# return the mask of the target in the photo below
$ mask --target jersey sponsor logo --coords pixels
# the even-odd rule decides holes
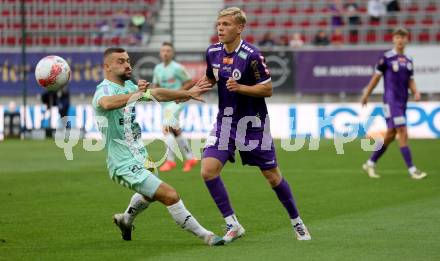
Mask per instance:
[[[231,66],[224,66],[222,69],[226,72],[230,73],[232,70]]]
[[[218,51],[222,49],[222,47],[217,47],[213,48],[209,48],[208,51],[209,52],[211,52]]]
[[[126,124],[133,123],[135,120],[135,116],[133,116],[135,115],[131,116],[131,118],[130,122],[124,122],[124,118],[119,118],[119,125],[124,125],[124,123],[128,123]]]
[[[261,75],[258,69],[258,61],[256,60],[252,60],[250,66],[251,64],[252,71],[253,69],[255,79],[257,82],[260,81],[261,77]]]
[[[222,61],[223,64],[227,64],[232,65],[234,60],[233,59],[232,57],[224,57]]]
[[[241,50],[238,54],[239,57],[245,60],[246,60],[246,59],[248,56],[248,54],[242,51]]]
[[[241,73],[238,69],[234,69],[232,73],[232,77],[235,81],[236,79],[236,81],[241,79]]]

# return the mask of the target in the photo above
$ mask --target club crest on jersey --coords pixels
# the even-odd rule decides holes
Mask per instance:
[[[241,73],[238,69],[234,69],[232,73],[232,78],[235,80],[240,80],[241,78]]]
[[[397,61],[393,61],[392,64],[392,68],[394,72],[398,72],[399,68],[399,65]]]

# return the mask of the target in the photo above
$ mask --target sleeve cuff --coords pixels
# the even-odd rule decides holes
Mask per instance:
[[[270,77],[267,79],[257,83],[258,84],[265,84],[271,81],[271,77]]]

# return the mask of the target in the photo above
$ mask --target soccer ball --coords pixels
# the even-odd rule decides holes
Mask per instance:
[[[37,81],[40,86],[49,91],[56,91],[64,87],[68,82],[70,78],[70,68],[67,62],[62,58],[58,56],[50,55],[52,56],[47,56],[41,59],[38,63],[35,70],[35,76]]]

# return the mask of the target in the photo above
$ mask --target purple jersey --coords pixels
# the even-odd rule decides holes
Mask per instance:
[[[411,58],[405,55],[400,55],[394,50],[390,50],[385,53],[381,58],[379,62],[376,67],[376,72],[384,76],[384,94],[383,98],[385,104],[389,104],[391,106],[402,106],[406,105],[408,98],[409,81],[413,78],[413,62]]]
[[[218,85],[219,107],[219,111],[215,125],[206,142],[203,158],[212,157],[217,158],[223,165],[228,161],[235,162],[235,151],[238,147],[243,164],[248,165],[257,166],[264,170],[275,168],[277,165],[275,150],[270,132],[268,113],[264,98],[260,98],[252,97],[229,91],[226,86],[227,80],[231,77],[236,80],[239,84],[250,86],[267,83],[271,81],[270,74],[263,57],[257,48],[243,41],[242,40],[236,50],[231,53],[227,53],[224,48],[222,43],[211,45],[208,49],[206,54],[207,66],[206,74],[208,78],[216,80]],[[251,142],[257,145],[252,147]],[[239,122],[242,118],[245,122]],[[229,124],[223,125],[224,122]]]
[[[267,113],[267,108],[264,98],[257,98],[244,95],[229,91],[226,87],[226,81],[231,77],[237,81],[237,83],[250,86],[257,84],[263,84],[271,81],[269,70],[265,64],[265,60],[258,49],[245,41],[241,40],[240,44],[235,51],[231,53],[227,53],[222,43],[213,44],[207,49],[206,56],[207,67],[206,74],[208,78],[217,80],[219,103],[219,112],[217,116],[217,123],[220,123],[226,108],[232,108],[232,115],[228,114],[227,116],[232,116],[232,129],[235,129],[237,124],[240,119],[246,116],[256,116],[262,121],[261,131],[263,127]],[[249,124],[248,129],[255,129]]]

